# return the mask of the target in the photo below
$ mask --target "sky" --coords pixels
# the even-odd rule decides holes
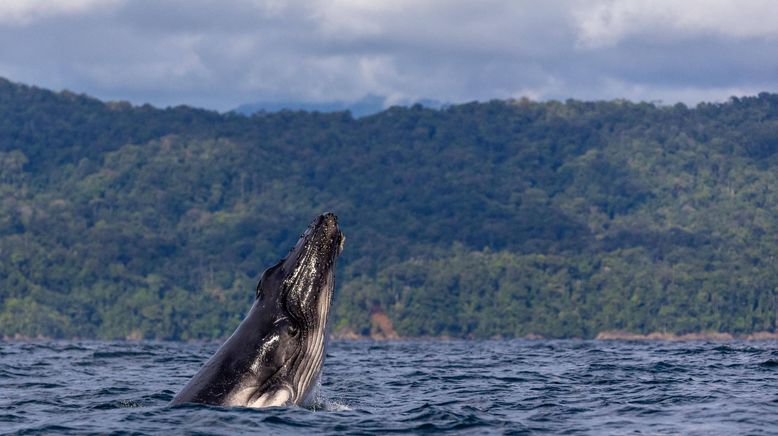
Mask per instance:
[[[510,0],[57,0],[1,0],[0,5],[0,76],[16,82],[92,95],[105,100],[121,100],[165,106],[183,104],[225,111],[254,101],[353,101],[369,95],[387,96],[386,105],[428,99],[451,103],[526,97],[535,100],[564,99],[603,100],[622,98],[673,104],[677,102],[723,101],[732,96],[752,95],[762,91],[778,92],[778,2],[770,0],[534,1]]]

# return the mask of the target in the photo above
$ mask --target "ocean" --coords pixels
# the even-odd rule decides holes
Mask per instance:
[[[219,345],[213,343],[60,341],[46,342],[0,342],[0,432],[23,434],[51,433],[208,434],[270,433],[274,434],[421,433],[441,431],[466,434],[626,434],[778,434],[778,342],[702,342],[539,340],[449,341],[408,340],[384,342],[360,341],[333,341],[329,344],[321,381],[312,406],[262,409],[228,408],[197,405],[167,406],[171,399]]]

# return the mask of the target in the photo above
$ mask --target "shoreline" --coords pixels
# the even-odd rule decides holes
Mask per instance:
[[[728,333],[712,332],[690,333],[680,335],[664,332],[655,332],[643,334],[619,331],[604,331],[599,333],[593,338],[570,337],[566,338],[550,338],[539,335],[532,334],[521,337],[506,337],[476,338],[441,336],[387,337],[380,335],[367,336],[361,335],[331,335],[329,340],[344,341],[367,341],[384,342],[407,341],[470,341],[511,340],[544,341],[550,340],[591,341],[625,341],[656,342],[696,342],[703,341],[707,342],[762,341],[778,341],[778,332],[756,332],[744,335],[739,335]]]
[[[666,332],[654,332],[646,334],[637,334],[623,331],[614,330],[601,332],[593,339],[598,340],[647,341],[669,341],[673,342],[694,341],[726,342],[731,341],[759,341],[778,340],[778,332],[770,332],[764,331],[741,335],[724,332],[706,332],[688,333],[680,335]]]
[[[535,334],[530,334],[520,337],[498,337],[484,338],[441,336],[412,336],[406,337],[395,334],[388,336],[383,334],[361,335],[357,334],[352,331],[343,331],[329,334],[326,338],[330,341],[363,341],[386,342],[417,341],[471,341],[516,340],[538,341],[555,340],[590,341],[637,341],[692,342],[696,341],[717,342],[748,341],[778,341],[778,332],[769,332],[765,331],[739,335],[725,332],[701,332],[680,334],[665,332],[654,332],[643,334],[617,330],[607,330],[599,333],[593,338],[572,337],[568,338],[551,338]],[[113,341],[138,342],[154,342],[221,343],[228,338],[181,340],[155,339],[145,339],[132,335],[124,338],[106,339],[77,337],[69,338],[54,338],[42,336],[31,337],[16,334],[12,336],[4,335],[0,338],[0,342],[47,342],[70,341],[96,342]]]

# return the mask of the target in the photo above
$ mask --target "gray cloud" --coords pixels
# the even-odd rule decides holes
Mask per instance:
[[[13,80],[58,89],[65,88],[106,98],[161,105],[188,104],[224,110],[256,100],[351,100],[370,94],[387,95],[393,103],[425,98],[454,102],[526,96],[537,99],[602,99],[623,98],[692,103],[778,89],[778,6],[769,1],[687,1],[615,2],[604,0],[586,2],[493,0],[472,1],[456,0],[319,0],[297,1],[263,0],[110,0],[8,0],[0,5],[0,74]]]

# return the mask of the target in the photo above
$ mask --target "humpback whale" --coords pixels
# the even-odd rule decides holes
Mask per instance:
[[[316,383],[323,363],[326,325],[334,288],[335,262],[342,250],[345,238],[338,228],[336,216],[330,212],[316,217],[290,252],[276,264],[264,271],[256,288],[255,300],[247,315],[234,332],[173,399],[171,405],[183,403],[199,403],[227,406],[262,407],[304,404]]]

